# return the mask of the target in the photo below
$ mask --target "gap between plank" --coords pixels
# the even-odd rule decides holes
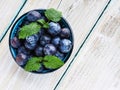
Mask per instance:
[[[58,9],[62,1],[63,0],[60,0],[59,5],[58,3],[57,9]]]
[[[63,74],[56,85],[55,86],[54,90],[56,90],[56,89],[65,75],[69,68],[73,62],[75,58],[80,51],[83,46],[92,32],[97,24],[104,13],[107,8],[111,2],[113,0],[109,0],[109,1],[105,7],[102,12],[93,26],[85,39],[82,44],[79,48],[77,52],[72,60]]]
[[[12,25],[15,20],[24,6],[26,4],[27,0],[24,0],[22,5],[18,10],[18,11],[15,15],[13,19],[10,24],[9,26],[8,24],[8,28],[4,31],[0,37],[0,43],[1,43],[3,39]]]

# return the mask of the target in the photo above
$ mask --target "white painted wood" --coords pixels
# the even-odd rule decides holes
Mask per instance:
[[[57,88],[57,90],[120,90],[120,0],[113,0],[110,5],[107,9],[104,14],[101,18],[99,22],[85,44],[82,48],[81,50],[70,67],[69,69],[60,83]]]
[[[8,27],[11,23],[18,11],[23,4],[25,0],[17,0],[19,1],[15,0],[1,0],[0,3],[0,39]]]
[[[9,32],[8,32],[6,36],[3,40],[0,45],[0,54],[0,71],[4,73],[4,77],[1,73],[0,78],[0,90],[3,89],[16,90],[53,90],[53,89],[66,69],[70,62],[73,58],[83,41],[86,37],[92,27],[107,3],[108,3],[109,0],[100,0],[102,1],[95,0],[91,1],[87,0],[62,0],[62,1],[59,7],[58,6],[60,2],[60,0],[48,0],[46,3],[46,0],[29,0],[26,4],[25,6],[20,13],[18,17],[19,17],[24,13],[30,10],[38,8],[48,8],[52,7],[57,8],[63,12],[63,16],[66,17],[72,27],[74,36],[74,49],[72,54],[68,61],[63,67],[56,71],[48,74],[41,74],[39,75],[28,73],[23,70],[17,66],[12,57],[9,50],[8,44]],[[9,67],[6,67],[7,66]]]

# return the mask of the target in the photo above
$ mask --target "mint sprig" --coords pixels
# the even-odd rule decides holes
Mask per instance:
[[[44,13],[45,13],[45,15],[49,21],[47,22],[43,19],[37,20],[37,22],[33,22],[28,25],[26,25],[20,28],[20,31],[18,35],[19,35],[19,39],[25,39],[25,38],[34,34],[38,33],[41,28],[43,28],[48,29],[49,27],[49,22],[50,20],[54,22],[56,22],[60,21],[62,16],[62,12],[56,10],[52,8],[49,8],[51,9],[47,9]],[[38,24],[39,23],[41,24]]]
[[[43,62],[43,65],[47,68],[52,69],[56,69],[64,65],[64,62],[57,57],[55,56],[45,56],[44,58],[45,62]]]
[[[43,19],[36,20],[38,21],[36,22],[40,23],[42,28],[47,28],[45,29],[49,28],[49,23],[47,22]]]
[[[43,64],[45,68],[52,69],[57,69],[64,65],[64,62],[57,57],[55,56],[48,55],[43,58],[44,57],[33,57],[29,59],[31,60],[28,60],[28,61],[25,67],[24,67],[26,71],[36,71],[40,69],[41,65],[41,62]]]
[[[54,22],[56,22],[60,21],[62,16],[62,12],[58,11],[53,8],[49,8],[51,9],[47,9],[45,12],[45,16],[50,20]]]
[[[34,23],[30,23],[29,25],[26,25],[21,28],[20,29],[19,35],[19,39],[25,39],[25,38],[34,34],[38,33],[41,27],[40,25],[35,22],[32,22]]]
[[[40,62],[41,62],[43,58],[41,57],[33,57],[29,59],[25,67],[23,68],[27,71],[35,71],[39,70],[41,66]]]

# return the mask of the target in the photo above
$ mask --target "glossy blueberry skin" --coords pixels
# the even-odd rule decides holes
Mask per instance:
[[[19,47],[18,50],[18,54],[22,53],[26,55],[29,55],[30,53],[30,51],[26,49],[26,48],[22,46],[23,47]]]
[[[52,44],[46,44],[44,48],[44,54],[47,55],[54,55],[56,52],[57,51],[55,46]]]
[[[59,52],[58,50],[55,54],[55,56],[61,59],[62,61],[64,58],[64,54]]]
[[[39,34],[38,32],[39,37],[43,36],[45,34],[45,30],[44,29],[40,29]]]
[[[20,42],[18,38],[16,37],[14,37],[14,38],[10,40],[10,43],[13,48],[18,48],[20,46]]]
[[[22,66],[26,64],[28,58],[26,57],[28,56],[22,53],[19,53],[16,57],[16,61],[18,65]]]
[[[26,25],[30,24],[31,23],[27,20],[24,20],[20,26],[21,27],[25,26]]]
[[[29,50],[34,50],[36,46],[36,43],[28,43],[26,41],[24,45],[26,49],[27,48]]]
[[[36,48],[35,51],[36,56],[43,56],[44,55],[43,52],[43,47],[40,46]]]
[[[63,38],[69,38],[70,36],[70,30],[68,28],[65,28],[61,29],[60,37],[61,36]]]
[[[53,45],[58,46],[60,43],[60,39],[61,41],[60,37],[56,37],[52,39],[52,44],[55,44]]]
[[[38,34],[35,34],[26,38],[26,42],[31,44],[35,44],[39,39],[39,38]]]
[[[68,39],[64,39],[60,41],[60,47],[59,48],[62,53],[69,53],[72,48],[72,42]]]
[[[47,35],[44,35],[40,37],[40,45],[45,46],[45,45],[50,43],[51,39],[51,37]]]
[[[37,44],[38,39],[39,41],[39,36],[36,34],[33,35],[28,37],[27,36],[25,43],[24,44],[27,49],[31,50],[35,49],[35,48]]]
[[[41,16],[40,20],[41,19],[42,19],[46,21],[47,23],[48,19],[44,16]]]
[[[41,68],[40,66],[39,70],[37,70],[38,73],[42,73],[44,70],[45,69],[43,65],[41,63]]]
[[[49,25],[48,33],[52,35],[53,36],[54,36],[58,35],[61,31],[61,29],[60,24],[54,22],[50,22]]]
[[[26,16],[27,20],[31,22],[35,21],[39,19],[40,19],[41,15],[39,12],[35,11],[30,11]]]

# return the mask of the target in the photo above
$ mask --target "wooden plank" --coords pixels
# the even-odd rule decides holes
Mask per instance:
[[[61,4],[58,3],[60,3],[60,0],[50,0],[46,2],[45,0],[40,0],[42,1],[37,0],[33,1],[34,0],[29,0],[26,4],[24,8],[21,12],[19,16],[20,16],[24,13],[32,9],[39,8],[47,8],[52,7],[57,8],[63,12],[63,16],[67,19],[72,27],[74,36],[75,43],[74,44],[74,49],[72,54],[68,61],[63,67],[56,71],[48,74],[43,74],[37,75],[25,72],[25,71],[19,68],[18,67],[15,63],[11,56],[10,51],[9,53],[8,43],[9,31],[6,36],[0,45],[1,49],[2,48],[0,52],[1,57],[0,58],[0,71],[4,73],[4,76],[0,76],[0,89],[2,88],[14,90],[17,88],[17,89],[21,89],[26,90],[27,87],[27,89],[36,90],[53,90],[53,89],[60,78],[63,74],[70,62],[72,60],[76,53],[78,49],[88,34],[94,24],[105,7],[109,0],[103,0],[99,1],[97,0],[91,1],[87,0],[62,0]],[[2,69],[6,68],[6,70],[5,71]],[[3,58],[4,56],[4,61],[2,60]],[[8,75],[9,72],[9,77]],[[59,5],[59,8],[58,6]],[[6,67],[7,66],[9,67]]]
[[[57,88],[57,90],[120,90],[120,0],[113,0],[105,12],[103,16],[100,20],[96,27],[95,27],[94,31],[90,36],[85,44],[77,56],[67,72]]]
[[[0,3],[0,14],[1,12],[0,18],[1,22],[0,23],[0,42],[2,38],[10,25],[14,19],[16,15],[22,6],[25,1],[26,0],[18,0],[20,1],[14,0],[1,0]]]
[[[10,29],[7,34],[3,40],[0,44],[0,71],[5,75],[0,74],[0,90],[4,90],[7,89],[12,90],[16,90],[17,88],[17,90],[21,89],[24,90],[28,89],[33,90],[40,90],[40,87],[42,87],[44,80],[42,78],[46,76],[44,75],[39,75],[28,73],[24,71],[20,68],[17,65],[14,61],[10,53],[9,48],[8,40],[10,31]],[[24,7],[20,13],[17,18],[18,18],[23,14],[33,9],[43,8],[47,8],[48,6],[51,7],[57,8],[57,7],[59,4],[60,0],[47,0],[47,2],[44,0],[36,0],[32,1],[34,0],[29,0]],[[50,79],[46,77],[48,79],[46,83],[47,86],[49,84],[52,83],[48,81],[52,81]],[[48,88],[46,89],[50,88],[45,86],[42,88]],[[37,82],[39,83],[35,83],[35,82]],[[38,85],[36,86],[35,84],[36,84]],[[42,82],[40,81],[43,80]]]

